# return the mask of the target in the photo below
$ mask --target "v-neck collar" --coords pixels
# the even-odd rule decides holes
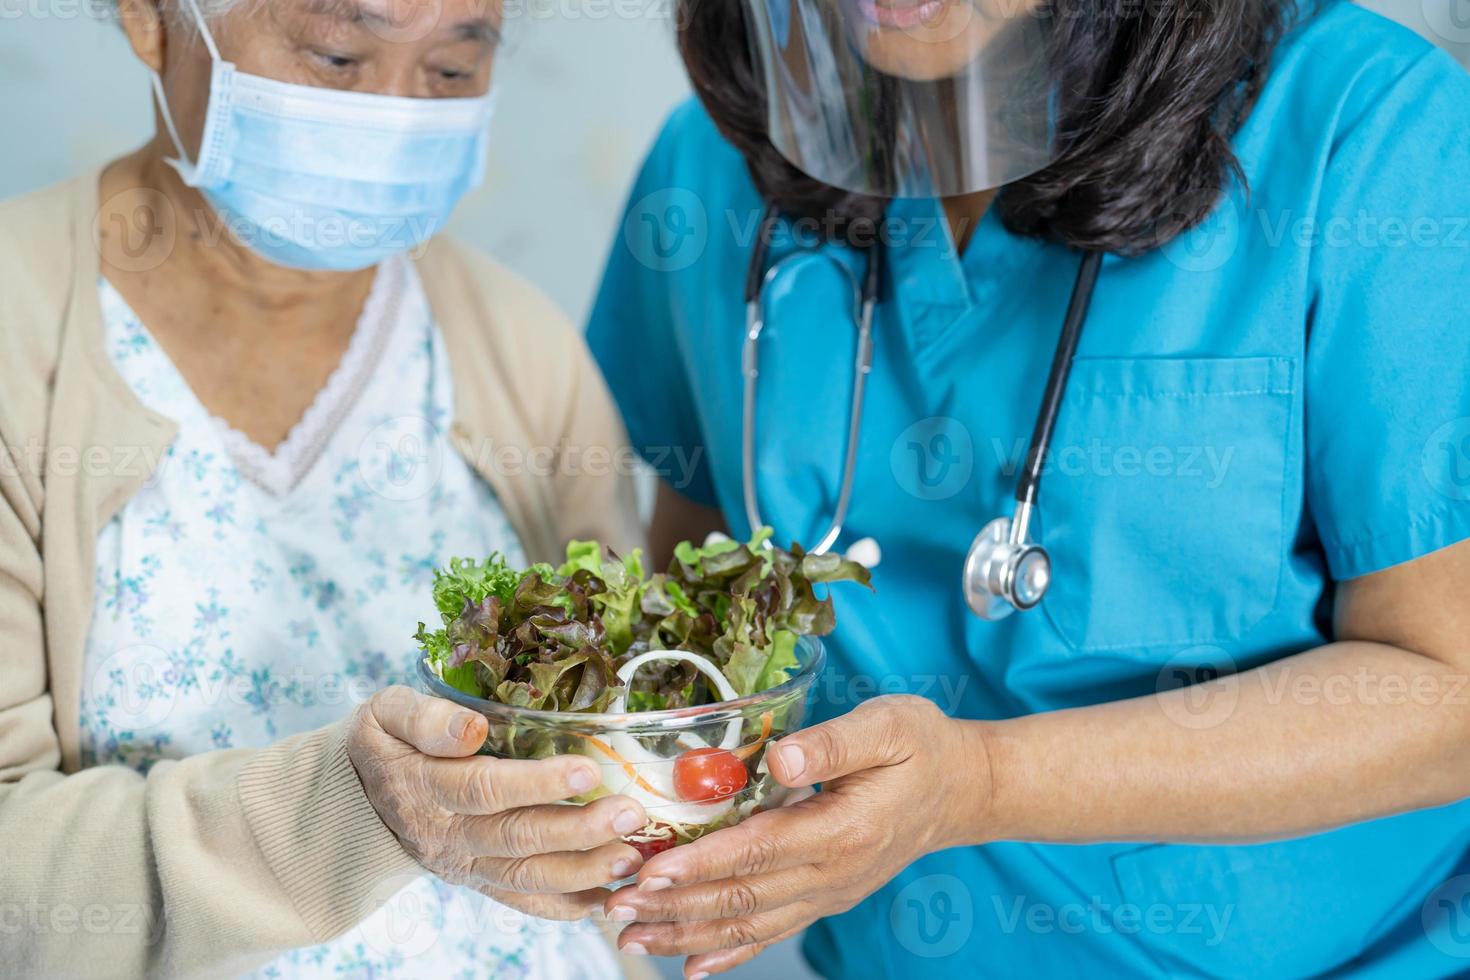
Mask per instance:
[[[933,199],[901,199],[891,202],[888,213],[890,225],[905,238],[895,238],[887,248],[893,316],[900,322],[916,352],[937,344],[959,320],[992,307],[1001,291],[1016,288],[1015,273],[1046,244],[1013,235],[1004,225],[994,205],[985,212],[962,255],[951,234],[941,203]]]
[[[394,327],[401,319],[409,269],[408,260],[396,255],[381,263],[345,353],[307,409],[278,446],[267,450],[221,417],[209,415],[231,460],[245,479],[278,499],[287,497],[305,480],[355,406],[378,369]]]
[[[395,324],[400,320],[410,269],[407,259],[394,256],[380,266],[343,356],[284,440],[272,450],[260,445],[225,419],[211,413],[166,350],[150,333],[146,324],[105,277],[99,277],[99,287],[109,292],[109,302],[120,307],[149,339],[153,355],[159,359],[176,382],[189,412],[212,427],[222,450],[244,480],[277,500],[284,500],[304,481],[341,427],[378,369]]]

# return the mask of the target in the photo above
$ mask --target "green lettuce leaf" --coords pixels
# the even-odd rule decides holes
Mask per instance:
[[[770,545],[771,530],[762,528],[745,543],[722,538],[702,547],[681,543],[666,573],[647,575],[640,551],[621,557],[595,541],[572,541],[560,567],[541,564],[515,571],[497,554],[481,562],[456,559],[435,575],[434,598],[443,626],[435,631],[420,623],[417,639],[426,656],[456,689],[516,706],[559,711],[604,711],[623,695],[629,710],[659,710],[706,704],[720,697],[703,675],[687,662],[650,663],[624,688],[617,678],[618,667],[648,650],[678,649],[704,658],[721,670],[742,697],[784,684],[798,668],[796,648],[799,637],[827,635],[836,627],[831,596],[817,594],[817,586],[849,581],[872,587],[867,570],[836,555],[809,556],[796,544],[788,551]],[[488,750],[546,748],[511,730],[488,739]]]

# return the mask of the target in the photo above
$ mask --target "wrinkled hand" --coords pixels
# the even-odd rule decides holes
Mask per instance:
[[[624,952],[691,956],[684,967],[688,977],[729,970],[823,917],[850,910],[920,856],[967,842],[982,820],[990,795],[990,771],[978,726],[947,719],[932,702],[916,697],[895,696],[871,700],[843,717],[783,739],[767,754],[772,775],[789,788],[823,783],[823,792],[792,806],[759,814],[741,824],[653,857],[640,872],[638,886],[621,889],[605,901],[605,912],[615,921],[631,922],[618,942]]]
[[[586,792],[600,781],[597,766],[589,759],[568,755],[539,761],[504,760],[475,755],[488,733],[484,717],[441,699],[428,697],[402,686],[383,690],[359,708],[349,725],[348,753],[378,814],[420,865],[449,882],[466,885],[523,912],[546,918],[579,919],[598,912],[608,890],[600,886],[634,873],[643,863],[638,851],[617,839],[644,826],[647,818],[641,805],[625,796],[608,796],[584,807],[556,805],[558,801]]]

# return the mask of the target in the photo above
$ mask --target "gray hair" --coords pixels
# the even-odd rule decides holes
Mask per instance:
[[[206,22],[211,22],[232,12],[238,7],[257,0],[195,0]],[[165,0],[167,7],[174,9],[177,14],[193,25],[194,19],[189,12],[186,0]]]
[[[206,23],[211,23],[232,12],[237,8],[248,3],[257,4],[262,0],[195,0]],[[176,25],[188,31],[197,33],[197,25],[186,0],[163,0],[162,4],[165,16],[169,17]],[[120,17],[118,0],[96,0],[89,4],[99,18],[116,22]]]

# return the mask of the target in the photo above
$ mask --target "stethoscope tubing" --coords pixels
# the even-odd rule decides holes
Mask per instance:
[[[1094,251],[1084,253],[1051,367],[1021,478],[1018,483],[1015,498],[1019,505],[1034,506],[1037,502],[1045,461],[1049,453],[1083,330],[1089,314],[1101,268],[1103,253]]]
[[[1039,499],[1040,485],[1084,329],[1090,312],[1105,253],[1084,251],[1047,379],[1026,459],[1015,493],[1016,511],[1013,520],[993,522],[981,539],[997,524],[1010,524],[1000,538],[983,546],[991,549],[1003,547],[1012,561],[1030,554],[1050,566],[1044,547],[1029,544],[1029,527]],[[759,508],[756,463],[759,348],[766,322],[761,299],[786,262],[800,257],[800,252],[768,266],[771,244],[781,212],[775,205],[769,205],[762,218],[745,283],[747,322],[742,355],[744,382],[742,421],[742,480],[746,516],[753,531],[764,526]],[[841,536],[851,504],[868,377],[873,367],[875,313],[880,301],[885,253],[875,234],[873,243],[864,248],[866,264],[861,283],[847,263],[832,259],[851,282],[856,300],[854,316],[858,331],[847,436],[840,487],[832,521],[811,552],[819,555],[831,550]],[[975,601],[991,605],[1003,599],[1005,608],[1032,608],[1036,602],[1022,603],[1009,593],[986,599],[997,586],[991,586]],[[970,598],[972,572],[981,543],[978,538],[968,558],[965,574],[966,596]],[[1042,583],[1036,601],[1047,587]]]
[[[747,520],[753,532],[764,525],[759,509],[756,458],[760,339],[766,325],[761,300],[766,288],[775,280],[786,262],[802,257],[802,252],[767,266],[771,243],[781,212],[774,206],[767,206],[746,279],[746,333],[742,354],[744,385],[742,412],[742,483]],[[855,297],[854,321],[858,327],[848,428],[839,493],[831,523],[809,553],[822,554],[829,552],[840,538],[852,500],[858,447],[862,428],[867,381],[873,364],[875,312],[881,300],[883,256],[876,243],[865,248],[866,268],[860,284],[848,264],[833,260],[850,281]]]

